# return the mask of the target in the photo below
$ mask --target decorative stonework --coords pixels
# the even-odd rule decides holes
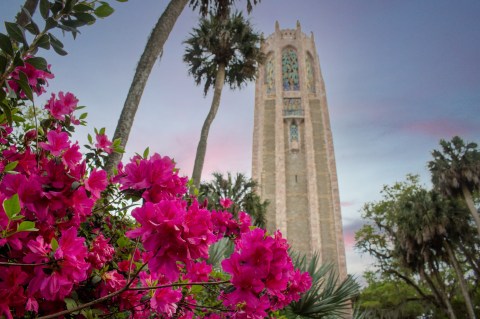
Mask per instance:
[[[259,195],[270,202],[267,212],[267,230],[272,232],[279,228],[295,249],[311,254],[315,251],[319,251],[322,263],[334,262],[341,278],[346,278],[345,256],[335,160],[326,96],[313,36],[308,37],[302,32],[298,22],[296,29],[280,30],[278,23],[273,34],[266,38],[262,46],[264,52],[268,53],[264,71],[259,74],[256,86],[254,131],[253,138],[253,178],[259,182]]]

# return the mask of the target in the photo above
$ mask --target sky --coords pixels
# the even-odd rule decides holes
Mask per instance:
[[[419,174],[423,183],[429,188],[429,175],[426,166],[439,141],[457,135],[468,141],[480,142],[480,8],[480,1],[472,0],[453,1],[439,0],[412,1],[352,0],[325,1],[321,0],[262,0],[251,13],[250,19],[256,30],[267,36],[273,33],[276,20],[282,28],[294,29],[298,19],[303,32],[314,35],[326,89],[337,164],[344,230],[348,272],[357,276],[370,267],[371,260],[354,250],[354,232],[362,226],[361,209],[366,202],[379,200],[382,187],[405,179],[406,174]],[[73,92],[88,111],[88,126],[77,131],[76,138],[85,143],[87,133],[93,133],[93,128],[105,127],[108,135],[113,133],[137,64],[150,32],[168,2],[156,0],[130,0],[126,3],[110,2],[115,9],[114,15],[81,29],[81,33],[74,42],[69,35],[61,38],[69,54],[63,58],[47,50],[38,53],[50,62],[56,78],[50,81],[48,92]],[[202,91],[187,74],[187,66],[182,60],[184,41],[198,22],[198,13],[186,8],[177,22],[165,46],[163,55],[155,65],[143,95],[126,150],[125,160],[149,146],[151,151],[174,158],[182,174],[190,176],[202,124],[210,106],[211,94],[204,97]],[[224,90],[219,111],[210,131],[203,175],[206,179],[214,172],[241,172],[251,175],[254,93],[254,83],[238,91]],[[0,21],[12,21],[23,0],[0,0]],[[240,10],[245,7],[246,1],[239,0],[237,5]],[[2,22],[0,32],[5,32]]]

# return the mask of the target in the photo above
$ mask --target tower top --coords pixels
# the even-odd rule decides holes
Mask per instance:
[[[269,36],[264,40],[269,43],[269,39],[274,39],[272,38],[281,39],[291,39],[298,40],[302,39],[309,40],[310,38],[313,39],[313,33],[312,36],[308,36],[302,32],[300,21],[297,20],[295,29],[281,29],[278,21],[279,20],[275,21],[275,29],[274,33]]]

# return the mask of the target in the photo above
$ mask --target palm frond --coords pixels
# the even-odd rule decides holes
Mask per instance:
[[[352,276],[348,276],[345,280],[341,281],[332,264],[319,265],[319,255],[316,253],[310,258],[299,253],[291,253],[295,267],[308,272],[312,278],[312,287],[298,302],[294,302],[287,307],[284,314],[288,318],[341,318],[351,311],[351,307],[350,300],[359,293],[359,285]]]

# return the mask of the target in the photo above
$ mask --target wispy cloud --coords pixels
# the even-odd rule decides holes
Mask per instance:
[[[448,138],[457,135],[466,135],[471,133],[475,130],[475,126],[468,122],[462,122],[457,120],[449,119],[436,119],[434,120],[419,121],[412,123],[408,124],[402,127],[402,130],[407,131],[412,133],[425,135],[430,137],[441,138]]]

